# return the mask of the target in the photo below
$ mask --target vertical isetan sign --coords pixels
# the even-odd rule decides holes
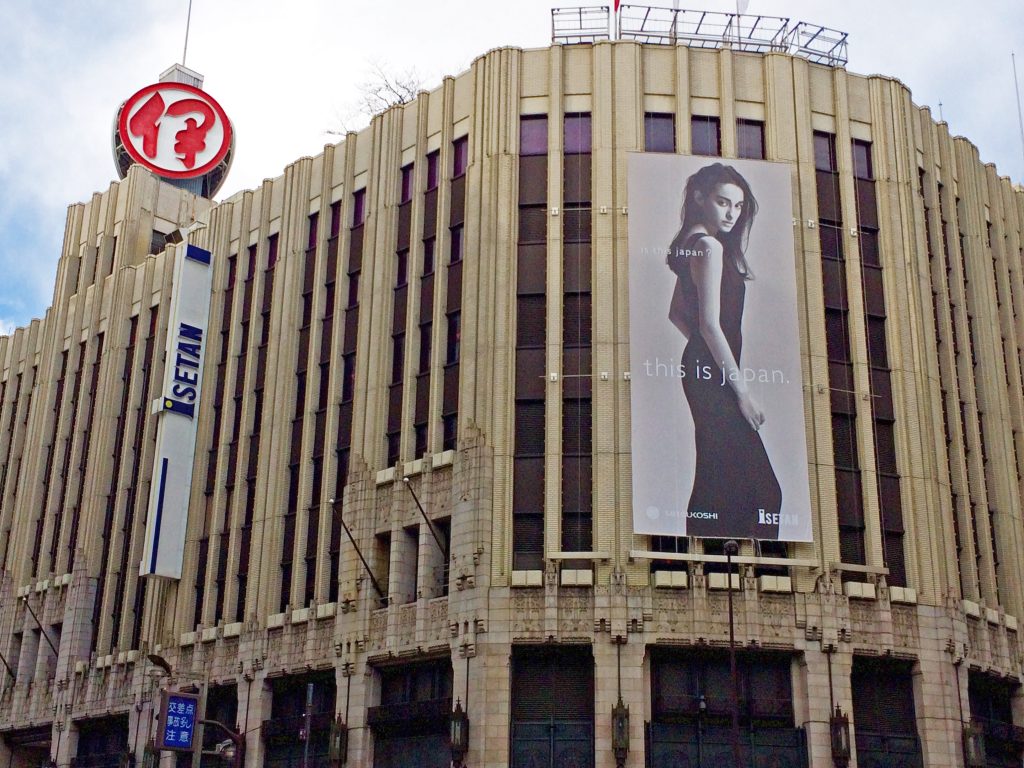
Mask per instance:
[[[210,252],[187,243],[177,248],[169,317],[162,397],[154,403],[154,409],[160,413],[157,427],[156,448],[147,520],[145,546],[140,571],[142,576],[160,576],[179,579],[181,575],[197,432],[197,420],[206,344],[212,280],[212,261]]]
[[[641,534],[811,541],[812,530],[797,308],[790,166],[760,161],[636,153],[629,156],[629,269],[632,469],[634,529]]]

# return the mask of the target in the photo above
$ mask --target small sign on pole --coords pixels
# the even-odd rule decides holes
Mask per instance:
[[[194,739],[196,731],[199,703],[199,694],[165,690],[161,692],[156,749],[186,752],[193,752],[195,748]]]

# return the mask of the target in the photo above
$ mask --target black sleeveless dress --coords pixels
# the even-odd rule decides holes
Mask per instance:
[[[737,398],[731,386],[723,380],[721,361],[716,361],[699,330],[699,299],[690,269],[689,257],[701,249],[697,242],[706,235],[698,233],[681,242],[676,239],[669,262],[679,278],[685,317],[690,333],[682,358],[684,375],[682,384],[695,427],[696,466],[694,484],[687,508],[687,536],[777,539],[782,496],[780,486],[758,432],[752,429],[741,413]],[[720,325],[738,366],[742,367],[742,323],[746,282],[734,259],[726,255],[722,271],[720,306]]]

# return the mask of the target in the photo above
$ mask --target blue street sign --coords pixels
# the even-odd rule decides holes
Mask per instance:
[[[162,696],[159,725],[158,749],[185,751],[192,751],[194,747],[194,739],[198,715],[198,694],[165,691]]]

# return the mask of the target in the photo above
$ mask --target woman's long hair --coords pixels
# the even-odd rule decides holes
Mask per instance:
[[[723,184],[733,184],[740,188],[744,196],[742,211],[731,231],[718,233],[714,236],[722,243],[726,257],[733,259],[739,271],[746,280],[753,280],[754,276],[745,256],[750,231],[758,209],[757,202],[746,179],[731,166],[720,163],[714,163],[700,169],[687,180],[680,217],[682,226],[673,243],[673,252],[684,244],[680,241],[690,229],[701,224],[700,204],[695,200],[698,191],[706,198],[710,197],[716,186]]]

